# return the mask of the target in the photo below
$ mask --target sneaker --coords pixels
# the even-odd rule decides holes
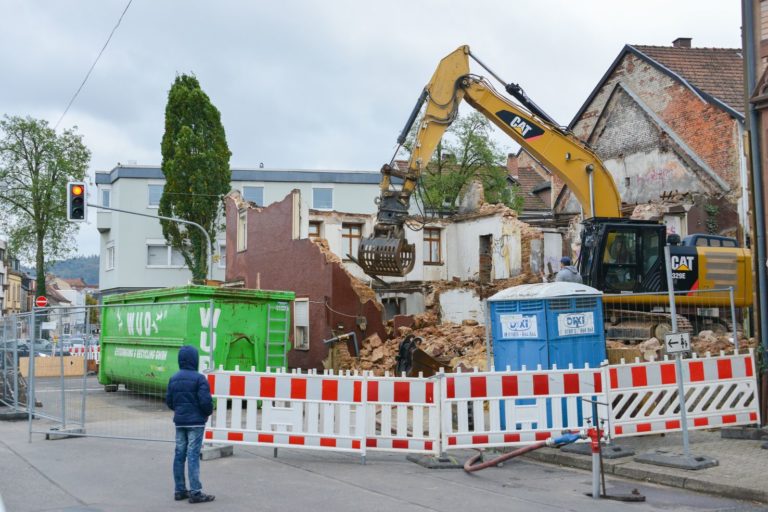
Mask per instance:
[[[191,494],[189,497],[189,503],[203,503],[213,501],[216,496],[207,494],[200,492],[202,493]]]
[[[184,500],[189,498],[189,491],[178,491],[174,493],[174,498],[177,502],[178,501]]]

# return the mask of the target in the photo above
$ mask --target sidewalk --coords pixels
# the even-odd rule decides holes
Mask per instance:
[[[689,433],[690,453],[694,456],[707,456],[719,460],[719,466],[694,471],[678,469],[635,462],[631,456],[614,459],[602,459],[607,482],[613,475],[645,482],[649,482],[727,497],[768,503],[768,450],[761,448],[768,440],[723,439],[720,430],[707,431],[693,431]],[[618,439],[615,444],[625,449],[635,450],[635,454],[661,450],[677,453],[683,453],[682,433],[643,436]],[[581,455],[550,449],[541,449],[527,455],[530,459],[571,467],[591,470],[591,455]]]

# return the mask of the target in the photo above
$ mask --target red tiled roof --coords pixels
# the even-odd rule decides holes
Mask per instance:
[[[524,199],[523,210],[545,210],[549,209],[545,202],[537,195],[532,192],[538,186],[547,183],[532,167],[518,167],[518,176],[513,178],[519,185]]]
[[[744,97],[743,64],[742,49],[669,47],[637,45],[632,45],[633,48],[686,80],[689,84],[707,94],[721,101],[743,115],[745,101]]]

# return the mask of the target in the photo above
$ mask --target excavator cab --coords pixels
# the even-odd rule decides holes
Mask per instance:
[[[632,293],[662,291],[666,290],[663,249],[665,241],[665,226],[660,224],[619,219],[607,219],[593,218],[585,221],[579,263],[579,270],[585,284],[608,293]]]

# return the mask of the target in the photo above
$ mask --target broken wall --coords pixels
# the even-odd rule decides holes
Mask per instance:
[[[299,238],[307,230],[300,227],[307,223],[306,213],[302,214],[300,194],[297,189],[282,200],[264,208],[252,207],[240,201],[238,193],[227,196],[226,205],[227,262],[226,281],[243,280],[246,288],[256,288],[295,291],[297,298],[309,298],[309,350],[291,349],[288,354],[288,367],[322,369],[322,360],[327,356],[327,349],[322,340],[353,330],[360,340],[374,332],[385,338],[386,330],[382,320],[381,305],[377,303],[372,290],[349,275],[337,257],[308,238]],[[245,250],[237,251],[237,224],[238,212],[243,207],[247,213],[247,242]],[[365,332],[356,325],[357,317],[366,317],[367,324]],[[291,341],[293,346],[294,329],[291,329]]]

